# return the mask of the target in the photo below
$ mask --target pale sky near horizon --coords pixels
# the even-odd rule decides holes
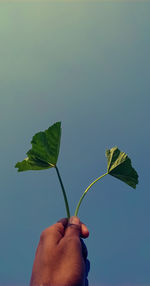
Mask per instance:
[[[79,213],[79,217],[86,223],[90,231],[90,237],[86,240],[91,264],[91,270],[89,276],[89,285],[126,286],[150,286],[149,270],[150,266],[150,230],[149,226],[150,210],[149,174],[150,138],[149,129],[150,115],[149,111],[150,101],[150,59],[149,55],[150,47],[150,2],[143,1],[139,2],[96,1],[78,2],[33,1],[29,2],[23,1],[0,1],[0,125],[1,133],[0,148],[1,152],[0,211],[0,286],[27,286],[29,282],[35,250],[42,230],[62,217],[66,216],[61,190],[54,170],[18,173],[14,166],[17,161],[23,160],[31,146],[30,141],[35,133],[46,129],[56,121],[62,121],[62,136],[60,152],[58,163],[67,192],[72,214],[82,193],[91,181],[106,171],[106,165],[105,150],[116,145],[131,157],[133,165],[139,174],[139,184],[135,190],[114,178],[108,176],[94,186],[85,199]]]

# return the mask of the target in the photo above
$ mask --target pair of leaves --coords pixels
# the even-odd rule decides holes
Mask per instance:
[[[18,171],[37,170],[41,170],[51,168],[56,166],[57,161],[59,153],[60,146],[61,132],[61,122],[57,122],[51,126],[46,130],[44,132],[40,132],[34,135],[31,142],[32,148],[27,153],[28,157],[21,162],[18,162],[15,167],[18,168]],[[115,177],[124,182],[130,186],[136,189],[136,184],[138,184],[138,175],[134,168],[132,167],[130,158],[125,153],[120,151],[117,147],[114,147],[106,151],[106,155],[108,163],[107,164],[107,173]]]

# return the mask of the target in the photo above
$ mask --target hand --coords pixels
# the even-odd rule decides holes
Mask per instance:
[[[59,221],[55,224],[49,227],[42,232],[39,243],[37,248],[31,277],[30,286],[86,286],[86,264],[87,250],[83,242],[80,237],[87,238],[89,234],[87,227],[76,217],[71,217],[70,220],[64,218]]]

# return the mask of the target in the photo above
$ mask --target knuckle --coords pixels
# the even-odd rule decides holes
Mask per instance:
[[[50,228],[45,228],[47,229],[43,230],[40,236],[40,239],[41,241],[45,240],[50,233],[51,231],[51,227],[48,227]]]
[[[46,232],[47,231],[43,230],[40,236],[40,240],[41,242],[45,239],[46,233]]]

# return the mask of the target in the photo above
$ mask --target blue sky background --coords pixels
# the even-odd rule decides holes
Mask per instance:
[[[1,153],[0,180],[0,285],[28,285],[29,283],[34,255],[41,231],[62,217],[66,215],[60,187],[54,170],[18,173],[14,166],[16,162],[24,159],[26,153],[31,147],[30,142],[33,135],[37,132],[46,129],[56,121],[62,121],[62,137],[60,154],[58,164],[67,192],[72,212],[73,213],[79,197],[92,180],[104,173],[106,169],[105,149],[110,148],[116,145],[131,157],[133,165],[139,173],[139,184],[136,191],[109,175],[91,189],[80,209],[79,216],[89,227],[90,235],[86,242],[88,248],[91,267],[89,278],[90,285],[150,285],[150,229],[149,225],[150,215],[149,169],[150,141],[149,127],[150,119],[150,2],[87,1],[56,1],[52,2],[46,1],[19,1],[0,1],[0,129],[1,133],[0,146]]]

